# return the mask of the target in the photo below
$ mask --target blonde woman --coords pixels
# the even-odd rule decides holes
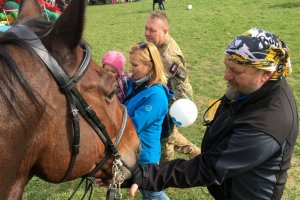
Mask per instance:
[[[134,124],[140,140],[142,147],[139,159],[139,165],[152,164],[159,164],[161,153],[161,146],[160,141],[161,133],[161,129],[164,118],[168,111],[168,100],[174,95],[165,87],[166,81],[163,65],[158,51],[155,45],[149,42],[141,42],[131,48],[129,56],[130,63],[131,65],[129,70],[132,74],[132,75],[128,82],[128,87],[127,96],[124,103],[128,107],[128,112]],[[167,200],[169,199],[165,193],[161,191],[160,192],[156,192],[141,190],[142,195],[144,200],[150,199],[153,200]]]

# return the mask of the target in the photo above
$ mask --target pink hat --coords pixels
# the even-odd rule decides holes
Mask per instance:
[[[124,67],[126,60],[124,56],[121,52],[115,51],[110,51],[104,55],[102,59],[102,64],[105,65],[109,65],[115,69],[119,75],[119,76],[123,73],[124,69]]]

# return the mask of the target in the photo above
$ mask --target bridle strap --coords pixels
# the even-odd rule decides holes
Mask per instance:
[[[76,106],[75,100],[72,95],[65,95],[67,96],[71,111],[72,115],[73,135],[74,133],[73,140],[73,144],[72,148],[71,159],[66,173],[62,181],[63,182],[70,176],[75,164],[76,158],[79,152],[80,148],[80,129],[78,111],[79,111]]]
[[[116,157],[120,157],[116,147],[119,142],[123,134],[124,129],[126,122],[123,121],[121,127],[122,131],[121,130],[116,141],[116,146],[112,142],[108,135],[105,127],[91,107],[87,103],[76,88],[75,89],[75,84],[84,73],[91,59],[91,52],[90,48],[87,44],[83,43],[82,47],[85,51],[85,57],[79,69],[71,79],[60,66],[57,62],[49,53],[36,34],[31,31],[27,26],[23,25],[18,25],[11,28],[8,32],[13,32],[17,37],[21,38],[27,42],[44,63],[51,72],[60,87],[65,93],[67,97],[70,104],[71,110],[73,117],[74,139],[72,154],[70,164],[66,174],[62,181],[67,179],[70,175],[75,163],[76,156],[79,151],[79,134],[80,136],[79,127],[79,118],[77,112],[77,108],[86,121],[91,125],[98,135],[103,142],[105,146],[108,150],[103,160],[104,162],[100,161],[96,167],[99,170],[103,165],[110,157],[112,154]],[[87,175],[92,175],[98,172],[94,170]],[[127,111],[125,107],[123,118]]]
[[[128,112],[126,107],[123,105],[122,104],[124,112],[123,115],[122,123],[119,133],[115,142],[115,144],[117,147],[122,137],[122,132],[123,134],[126,125],[127,117],[128,116],[127,113]],[[92,171],[86,175],[84,176],[88,177],[91,177],[95,175],[109,158],[110,158],[110,155],[108,154],[106,154],[104,158],[100,161]],[[115,157],[117,157],[116,155]]]

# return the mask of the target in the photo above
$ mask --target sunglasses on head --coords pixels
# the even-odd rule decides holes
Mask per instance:
[[[142,41],[138,43],[140,49],[144,49],[147,48],[150,56],[151,61],[152,63],[153,59],[151,51],[147,43],[147,42]]]
[[[142,41],[138,43],[139,47],[142,49],[148,48],[147,42]]]

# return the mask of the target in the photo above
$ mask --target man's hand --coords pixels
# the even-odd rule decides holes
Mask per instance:
[[[130,196],[133,198],[135,194],[135,193],[138,189],[138,185],[134,183],[131,187],[129,193],[130,191]]]
[[[140,166],[138,166],[132,173],[132,177],[124,181],[121,185],[122,188],[130,188],[130,196],[133,197],[134,197],[135,193],[138,189],[143,183],[143,168]]]

